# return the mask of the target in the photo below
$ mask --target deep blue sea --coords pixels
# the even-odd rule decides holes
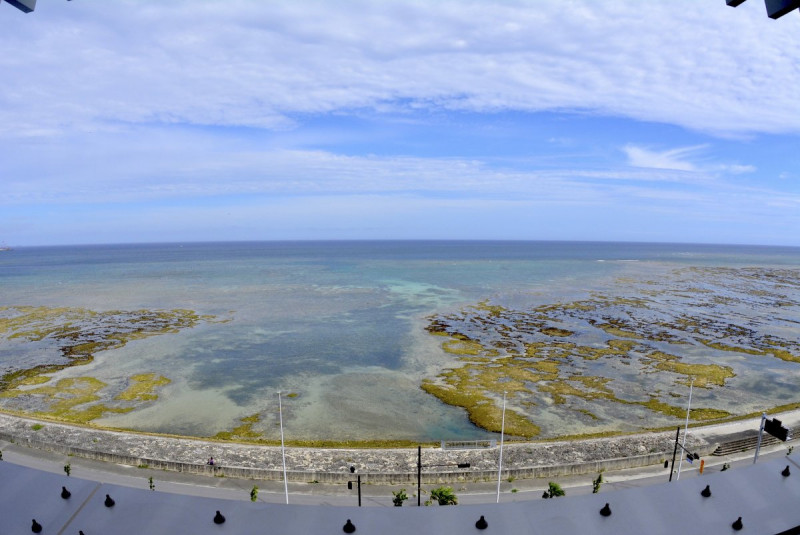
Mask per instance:
[[[293,394],[284,413],[287,435],[295,438],[449,440],[494,436],[472,424],[463,409],[446,405],[419,389],[421,381],[454,364],[454,356],[442,350],[442,339],[424,330],[433,316],[452,314],[486,300],[521,310],[548,304],[571,302],[597,294],[620,295],[639,291],[639,282],[665,280],[688,268],[765,268],[795,272],[800,268],[800,248],[664,244],[549,242],[355,241],[351,242],[278,242],[22,247],[0,253],[0,306],[76,307],[91,310],[190,309],[219,319],[178,332],[134,341],[119,349],[97,353],[93,363],[60,371],[58,377],[92,376],[112,385],[136,373],[160,373],[173,381],[159,392],[159,399],[127,414],[107,416],[96,423],[143,430],[206,436],[240,425],[239,419],[259,412],[263,436],[275,437],[276,391]],[[797,365],[773,358],[757,380],[777,382],[775,398],[753,399],[753,407],[789,401],[798,384]],[[780,309],[781,325],[770,325],[797,342],[800,319],[798,287],[784,287],[787,304]],[[533,409],[545,436],[592,430],[592,422],[569,429],[557,413],[548,414],[546,402]],[[15,339],[0,338],[0,367],[10,368],[33,348]],[[752,316],[753,323],[770,324],[775,318],[763,316],[766,309],[742,306],[736,314]],[[625,416],[604,412],[607,426],[624,428]],[[737,381],[745,379],[744,369],[737,368]],[[718,391],[706,393],[708,400],[717,399]],[[742,397],[732,396],[731,403],[742,405]],[[750,394],[767,388],[751,386]]]

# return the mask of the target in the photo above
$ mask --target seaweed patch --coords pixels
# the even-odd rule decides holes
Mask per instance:
[[[624,280],[613,291],[592,293],[587,299],[517,309],[501,302],[485,300],[454,313],[430,316],[427,331],[446,338],[441,347],[454,358],[450,366],[422,382],[421,388],[446,403],[465,408],[474,424],[491,431],[499,431],[495,418],[503,391],[509,393],[516,428],[508,433],[528,438],[539,433],[543,406],[599,427],[605,426],[603,411],[615,407],[638,410],[645,429],[654,417],[647,418],[641,410],[657,415],[661,424],[686,416],[686,406],[676,404],[675,388],[695,387],[715,394],[704,399],[711,405],[691,408],[689,419],[705,422],[734,417],[736,402],[725,401],[728,384],[742,371],[750,371],[755,358],[773,358],[788,363],[800,363],[800,341],[793,335],[800,302],[800,274],[797,270],[758,268],[687,268],[673,271],[666,280]],[[767,324],[753,320],[760,314],[771,318],[778,309],[787,313]],[[558,431],[546,430],[545,435],[557,436]],[[742,358],[728,358],[733,352]]]
[[[61,420],[84,423],[99,418],[108,413],[126,413],[143,404],[155,401],[158,397],[156,391],[170,382],[168,378],[152,373],[138,374],[124,380],[125,387],[114,395],[115,387],[92,377],[68,377],[55,380],[53,376],[62,370],[91,363],[98,352],[121,348],[131,341],[166,334],[193,327],[204,321],[213,321],[213,316],[201,316],[190,310],[148,310],[100,312],[86,309],[19,306],[21,307],[0,307],[0,340],[37,344],[40,349],[35,360],[18,363],[4,363],[5,369],[0,377],[0,404],[6,408]]]

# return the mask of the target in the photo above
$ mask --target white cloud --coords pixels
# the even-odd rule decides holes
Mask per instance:
[[[123,0],[112,2],[55,3],[40,6],[34,14],[5,13],[0,21],[0,69],[5,77],[0,93],[0,133],[37,135],[50,131],[106,128],[116,123],[174,123],[284,128],[302,114],[368,109],[579,110],[671,124],[728,135],[755,132],[800,131],[795,89],[800,85],[800,51],[796,45],[798,22],[789,17],[777,24],[749,5],[733,10],[717,3],[682,0],[636,6],[624,1],[473,2],[355,1],[333,2],[189,1]]]
[[[693,172],[698,170],[697,166],[687,159],[696,154],[706,146],[697,146],[680,148],[663,151],[654,151],[634,145],[629,144],[622,148],[628,158],[628,164],[635,167],[661,169]]]
[[[746,174],[755,172],[758,169],[754,166],[750,165],[732,164],[718,166],[720,171],[732,174]]]
[[[635,167],[693,173],[695,178],[711,178],[713,174],[721,173],[732,175],[737,175],[753,173],[758,169],[754,165],[731,164],[724,163],[718,164],[707,164],[701,154],[709,147],[705,145],[699,145],[672,149],[660,151],[656,151],[632,144],[628,144],[622,148],[628,159],[628,165]],[[654,175],[653,180],[681,180],[685,178],[673,173],[661,177]]]
[[[272,237],[315,237],[311,231],[336,227],[327,217],[346,221],[341,228],[362,229],[351,236],[393,236],[391,230],[407,225],[407,236],[427,236],[426,226],[445,229],[447,221],[458,222],[462,237],[524,236],[527,228],[553,229],[559,218],[572,225],[571,237],[604,239],[635,231],[640,240],[660,236],[648,214],[684,221],[692,211],[699,220],[740,221],[774,241],[776,225],[797,226],[798,216],[786,209],[777,223],[770,202],[798,205],[794,190],[746,189],[746,177],[726,181],[724,177],[769,167],[756,133],[800,133],[796,88],[800,86],[799,18],[770,21],[756,1],[734,10],[714,1],[678,0],[641,5],[619,0],[509,0],[504,2],[395,0],[290,1],[232,0],[116,0],[112,2],[42,2],[31,15],[0,5],[0,185],[0,231],[37,221],[40,241],[67,231],[74,218],[85,222],[78,232],[104,231],[109,237],[147,224],[142,214],[153,214],[152,239],[172,220],[189,237],[196,221],[206,222],[203,236],[224,239],[232,228],[271,228]],[[432,117],[447,117],[434,136],[457,130],[451,109],[485,114],[477,129],[503,128],[492,119],[509,115],[514,127],[495,136],[486,132],[428,146],[426,138],[409,140],[403,132],[422,133]],[[371,132],[337,127],[339,118],[367,117],[381,131],[409,122],[417,125],[381,140],[365,140]],[[708,134],[756,141],[723,147],[709,140]],[[487,158],[503,139],[521,140],[519,146]],[[614,148],[635,139],[623,149],[629,164],[621,169]],[[782,165],[784,186],[797,174],[790,161]],[[549,115],[489,114],[489,112],[556,112]],[[664,235],[679,232],[666,221]],[[752,153],[733,153],[738,146]]]

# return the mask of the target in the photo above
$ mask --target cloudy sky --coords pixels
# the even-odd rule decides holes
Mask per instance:
[[[174,241],[433,238],[655,241],[800,245],[800,12],[769,20],[761,0],[750,0],[734,10],[722,0],[631,1],[627,0],[427,1],[399,0],[276,1],[252,0],[40,0],[34,13],[26,14],[3,2],[0,14],[0,242],[14,246],[60,244]]]

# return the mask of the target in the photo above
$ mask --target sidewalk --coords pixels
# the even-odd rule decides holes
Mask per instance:
[[[63,475],[65,464],[69,463],[73,477],[147,490],[151,476],[157,490],[170,493],[235,500],[249,500],[253,484],[259,487],[258,501],[270,503],[285,503],[284,485],[282,481],[257,481],[245,478],[219,477],[142,468],[87,459],[28,448],[5,440],[0,440],[0,447],[4,461]],[[500,500],[504,502],[538,500],[550,480],[559,483],[571,496],[591,493],[591,482],[598,474],[589,474],[530,479],[510,479],[504,475],[500,482]],[[348,490],[346,483],[331,484],[302,482],[288,482],[290,503],[350,506],[357,504],[357,489]],[[604,472],[601,492],[662,483],[669,479],[669,469],[665,469],[661,463],[644,467]],[[366,473],[362,481],[362,506],[391,506],[392,492],[404,487],[410,497],[406,505],[416,505],[416,482],[395,485],[371,484]],[[497,480],[495,476],[490,481],[449,483],[459,498],[461,504],[493,503],[497,496]],[[689,430],[689,441],[705,440],[711,442],[740,433],[757,432],[760,419]],[[752,464],[754,450],[724,457],[704,457],[704,474],[718,472],[725,462],[734,467]],[[763,448],[758,459],[766,460],[785,456],[789,445],[781,444]],[[682,462],[680,478],[699,477],[699,463]],[[797,425],[800,421],[800,412],[784,415],[782,421],[788,425]],[[440,484],[422,483],[423,494],[421,501],[425,501],[427,492]],[[678,462],[672,479],[677,479]]]

